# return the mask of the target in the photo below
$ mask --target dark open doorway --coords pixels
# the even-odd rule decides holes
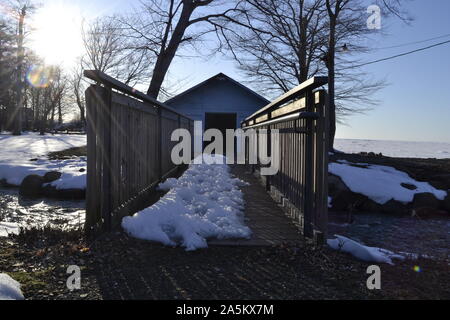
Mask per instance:
[[[205,113],[205,131],[209,129],[218,129],[222,134],[224,138],[224,153],[226,152],[225,147],[226,149],[226,130],[231,129],[236,130],[237,126],[237,113]],[[204,149],[209,143],[211,142],[204,142]]]

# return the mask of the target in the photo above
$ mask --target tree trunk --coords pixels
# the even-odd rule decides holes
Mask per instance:
[[[158,57],[154,67],[152,78],[147,94],[153,98],[157,99],[163,83],[169,68],[175,56],[177,50],[179,46],[183,39],[185,32],[189,25],[189,21],[193,11],[195,7],[191,4],[186,3],[183,5],[183,9],[179,19],[167,46],[168,47],[162,46]]]
[[[56,109],[54,105],[51,110],[51,117],[50,126],[53,127],[55,123],[55,117]]]
[[[22,129],[22,114],[24,95],[23,91],[23,87],[24,87],[22,78],[23,70],[24,48],[23,49],[24,33],[24,22],[26,14],[27,6],[23,6],[19,19],[19,24],[18,47],[18,51],[17,78],[17,99],[15,109],[13,113],[13,135],[21,135]]]
[[[80,119],[82,123],[83,127],[86,127],[86,121],[85,112],[85,108],[82,106],[79,107],[80,111]]]
[[[58,104],[58,125],[61,126],[63,122],[62,109],[61,101],[59,99]]]
[[[329,151],[334,152],[334,143],[336,131],[336,116],[335,93],[335,50],[336,42],[335,38],[336,26],[336,17],[330,17],[330,29],[329,44],[327,61],[328,73],[328,79],[329,83],[328,85],[329,107]]]
[[[80,119],[84,128],[86,128],[86,122],[85,107],[80,96],[79,84],[77,86],[75,89],[75,96],[77,105],[80,111]]]

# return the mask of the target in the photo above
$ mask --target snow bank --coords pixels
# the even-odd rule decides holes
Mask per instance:
[[[0,274],[0,300],[24,300],[24,297],[20,289],[20,284],[16,281],[6,274],[1,273],[3,274]]]
[[[419,182],[413,179],[407,174],[391,167],[376,165],[361,164],[368,168],[365,168],[352,166],[343,160],[339,163],[330,163],[329,168],[330,173],[339,176],[352,192],[365,195],[374,201],[382,205],[393,199],[405,203],[412,203],[415,193],[433,193],[438,199],[442,200],[446,197],[447,192],[441,190],[437,190],[428,183],[424,182]],[[402,186],[401,183],[412,184],[418,188],[415,190],[410,190]]]
[[[7,237],[10,235],[18,235],[19,233],[20,226],[16,223],[12,222],[8,222],[0,221],[0,238],[3,237]]]
[[[372,247],[365,246],[355,241],[350,239],[343,236],[335,235],[336,239],[331,239],[327,241],[329,247],[333,248],[332,249],[344,252],[349,253],[358,259],[368,262],[385,263],[393,265],[393,259],[397,259],[404,260],[405,258],[403,255],[397,254],[388,250],[380,248]]]
[[[224,164],[209,165],[205,164],[192,164],[180,179],[169,179],[164,183],[160,184],[159,189],[171,190],[162,199],[154,205],[130,217],[125,217],[122,222],[122,226],[131,236],[146,240],[154,241],[171,246],[180,245],[190,251],[207,247],[207,239],[212,238],[222,239],[231,238],[250,238],[251,230],[243,224],[243,216],[244,202],[242,193],[238,187],[245,184],[241,180],[231,177],[228,166]]]
[[[66,160],[57,160],[53,161],[47,159],[47,153],[60,151],[75,147],[86,146],[86,135],[49,135],[41,136],[36,133],[25,133],[20,136],[0,135],[0,180],[5,179],[8,184],[19,186],[25,177],[31,174],[43,175],[50,171],[60,171],[63,175],[60,180],[51,184],[60,189],[84,189],[86,185],[85,173],[79,171],[86,168],[86,157]]]

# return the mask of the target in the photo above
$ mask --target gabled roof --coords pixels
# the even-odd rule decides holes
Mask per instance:
[[[267,103],[267,104],[271,102],[265,98],[254,91],[235,80],[223,73],[220,73],[196,85],[185,91],[166,101],[164,103],[169,104],[174,101],[184,96],[201,87],[206,85],[212,81],[220,78],[224,78],[234,84],[243,89],[249,93],[264,101]]]

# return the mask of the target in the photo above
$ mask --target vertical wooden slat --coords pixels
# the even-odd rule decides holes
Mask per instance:
[[[317,210],[315,214],[315,225],[318,231],[322,233],[321,239],[327,239],[328,211],[328,128],[327,108],[326,99],[326,91],[322,90],[317,92],[316,110],[319,115],[319,119],[317,122],[317,134],[316,132],[317,146],[316,150],[317,158],[317,195],[316,200],[317,206]]]
[[[314,153],[313,146],[314,148],[313,125],[313,121],[310,119],[306,119],[306,129],[307,133],[306,137],[305,154],[306,157],[305,162],[305,186],[306,188],[305,193],[305,197],[304,228],[304,235],[309,238],[312,238],[313,234],[313,229],[314,201],[314,194],[313,190],[314,182]],[[309,112],[313,111],[314,104],[314,100],[313,93],[309,90],[306,94],[306,110]]]
[[[158,169],[157,167],[158,173],[158,179],[162,179],[162,113],[161,108],[158,108],[157,113],[157,130],[156,135],[157,139],[156,144],[156,153],[158,157]]]
[[[96,166],[97,162],[97,135],[96,131],[97,127],[97,107],[98,99],[96,96],[96,90],[95,86],[90,86],[86,91],[85,96],[86,94],[87,132],[87,179],[86,202],[86,230],[90,231],[100,220],[100,211],[97,193],[99,187],[97,177],[97,170]]]

